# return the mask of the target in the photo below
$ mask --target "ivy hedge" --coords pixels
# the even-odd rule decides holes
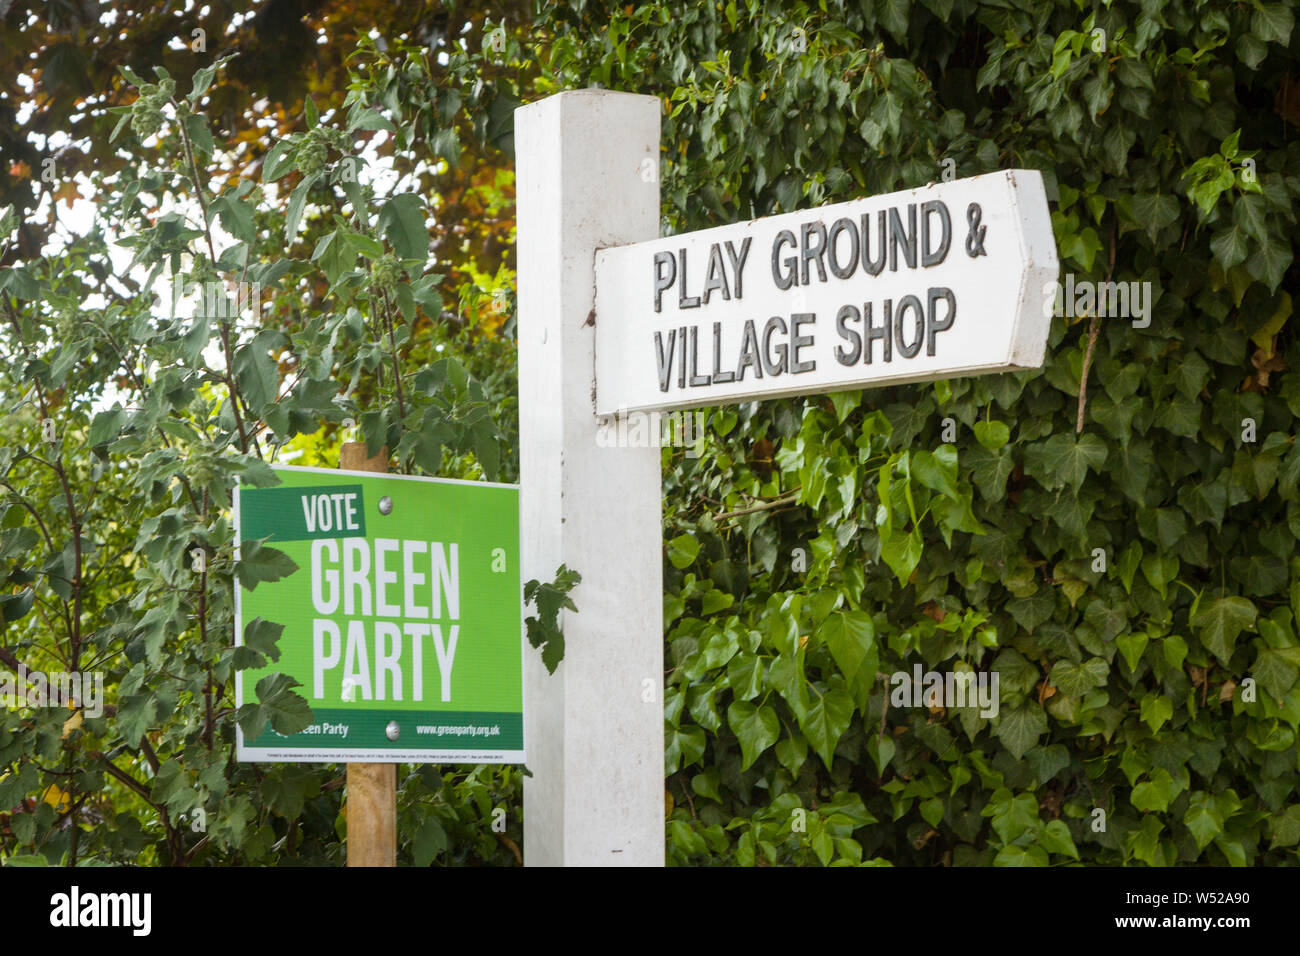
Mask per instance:
[[[552,11],[558,86],[606,85],[665,97],[663,193],[668,230],[683,231],[1012,167],[1043,171],[1065,281],[1148,283],[1154,305],[1145,321],[1058,309],[1043,370],[713,409],[703,456],[664,450],[669,858],[678,864],[1294,864],[1300,839],[1296,731],[1300,724],[1299,448],[1300,350],[1290,321],[1297,278],[1292,241],[1300,182],[1294,4],[1143,1],[1102,4],[880,0],[861,4],[732,2],[668,10],[656,5],[569,4]],[[888,678],[921,670],[997,672],[1000,709],[906,707]]]

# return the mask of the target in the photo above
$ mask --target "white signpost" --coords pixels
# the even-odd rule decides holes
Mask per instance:
[[[1037,171],[1011,170],[666,238],[658,238],[659,99],[632,94],[583,89],[555,95],[516,111],[521,449],[521,512],[524,579],[550,580],[561,563],[584,576],[572,596],[580,612],[564,616],[565,659],[551,676],[532,652],[525,667],[530,778],[525,781],[525,852],[528,865],[662,865],[664,858],[662,548],[659,447],[607,447],[597,439],[598,421],[613,416],[1037,367],[1044,359],[1058,260],[1042,178]]]

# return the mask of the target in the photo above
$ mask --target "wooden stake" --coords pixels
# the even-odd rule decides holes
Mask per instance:
[[[347,866],[352,867],[394,867],[396,852],[396,765],[391,763],[348,763],[346,783],[347,845]],[[349,470],[388,473],[388,451],[385,446],[375,458],[367,458],[365,443],[349,442],[341,445],[340,468]]]

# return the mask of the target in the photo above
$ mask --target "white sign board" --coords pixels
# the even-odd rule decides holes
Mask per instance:
[[[596,412],[600,415],[675,409],[1038,367],[1044,360],[1058,260],[1041,173],[1029,170],[1010,170],[597,251],[595,311]]]

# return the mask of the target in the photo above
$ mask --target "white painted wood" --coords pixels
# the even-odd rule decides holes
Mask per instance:
[[[529,649],[525,665],[525,734],[531,778],[525,779],[525,862],[529,865],[663,865],[664,857],[662,558],[660,453],[658,447],[599,447],[594,409],[594,328],[587,322],[594,305],[594,255],[597,248],[657,237],[660,101],[652,97],[596,89],[560,93],[516,110],[515,132],[518,222],[519,392],[521,438],[521,509],[524,579],[550,581],[561,563],[581,573],[583,581],[571,594],[580,612],[564,614],[565,658],[554,675],[547,674],[537,652]]]
[[[1059,265],[1041,173],[1030,170],[1009,170],[603,250],[597,255],[596,322],[597,413],[695,408],[725,403],[937,379],[1042,366],[1052,305],[1045,289],[1058,277]],[[888,360],[881,337],[872,342],[872,363],[865,363],[865,313],[870,303],[872,326],[884,330],[887,305],[892,314]],[[746,322],[752,323],[758,349],[770,362],[742,367]],[[840,328],[840,309],[853,305],[859,318],[845,317],[844,328],[863,337],[860,351]],[[778,371],[782,347],[805,367]],[[897,210],[899,234],[911,236],[916,248],[896,241],[891,210]],[[833,229],[835,250],[803,259],[800,250],[829,247]],[[862,262],[883,255],[878,273],[872,274]],[[781,317],[768,342],[763,332],[772,316]],[[791,257],[796,260],[796,280],[785,289]],[[879,223],[883,210],[886,242],[881,249]],[[899,307],[909,295],[917,298],[904,308],[899,330]],[[803,315],[796,330],[791,316]]]

